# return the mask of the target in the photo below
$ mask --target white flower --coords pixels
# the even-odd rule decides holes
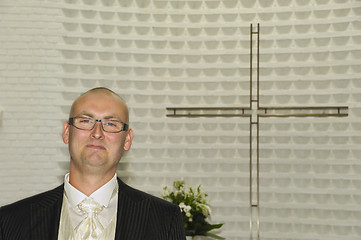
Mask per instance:
[[[190,208],[192,207],[184,204],[186,203],[182,202],[179,205],[179,206],[182,212],[186,213],[185,214],[189,219],[189,221],[192,221],[192,214],[190,212],[192,208]]]
[[[186,212],[190,212],[191,210],[191,206],[186,205],[185,207],[184,207]]]
[[[196,203],[197,207],[201,209],[203,215],[207,217],[208,216],[211,214],[211,211],[209,206],[205,204]]]
[[[186,213],[190,212],[191,208],[190,206],[184,204],[186,203],[182,202],[179,204],[179,208],[180,207],[182,212],[186,212]]]
[[[180,208],[182,212],[185,211],[184,209],[186,205],[183,203],[185,202],[181,202],[179,205]]]

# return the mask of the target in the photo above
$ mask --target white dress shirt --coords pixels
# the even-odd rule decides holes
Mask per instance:
[[[103,227],[106,228],[110,224],[114,217],[117,211],[118,193],[118,186],[116,173],[113,178],[108,182],[89,196],[100,204],[104,206],[104,209],[98,214],[98,218]],[[73,228],[75,229],[78,224],[86,217],[84,214],[77,206],[80,202],[84,200],[87,196],[74,187],[69,183],[69,173],[66,173],[64,181],[64,188],[66,196],[68,200],[69,206],[69,213]]]

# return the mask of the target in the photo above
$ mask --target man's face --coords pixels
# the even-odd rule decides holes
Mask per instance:
[[[71,159],[70,168],[79,172],[95,173],[105,173],[114,172],[123,152],[130,148],[132,140],[132,130],[124,131],[117,133],[104,132],[99,121],[92,130],[80,130],[70,125],[66,122],[63,129],[63,141],[68,144],[69,151]],[[98,119],[109,119],[127,123],[128,115],[126,106],[121,99],[116,96],[103,91],[97,91],[93,92],[89,92],[77,99],[73,106],[70,117],[88,117]]]

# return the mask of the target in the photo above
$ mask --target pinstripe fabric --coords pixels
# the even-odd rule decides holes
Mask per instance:
[[[4,207],[0,208],[0,239],[3,240],[52,240],[52,239],[56,240],[58,233],[58,228],[60,216],[60,211],[62,203],[63,189],[63,185],[62,185],[52,190],[29,198],[28,198]]]
[[[132,188],[128,186],[118,179],[119,189],[118,200],[117,226],[115,240],[185,240],[185,234],[179,208],[163,200]],[[57,240],[59,224],[63,195],[63,185],[52,190],[0,208],[0,240]]]
[[[180,212],[179,207],[168,202],[137,190],[131,188],[119,180],[119,186],[118,217],[117,222],[116,239],[129,240],[185,240],[185,235],[183,221]]]

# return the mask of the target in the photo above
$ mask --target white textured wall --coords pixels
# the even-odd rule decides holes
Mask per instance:
[[[38,1],[0,1],[0,108],[3,112],[3,117],[0,129],[0,167],[0,181],[1,187],[0,204],[2,205],[60,184],[59,175],[63,173],[59,168],[57,162],[65,159],[60,151],[61,141],[61,121],[65,116],[61,111],[59,104],[63,99],[60,87],[61,81],[57,75],[61,70],[60,64],[62,57],[56,47],[61,38],[59,33],[62,29],[61,23],[55,21],[55,17],[60,15],[61,11],[55,8],[50,8]]]
[[[61,183],[68,166],[67,148],[61,141],[61,127],[67,116],[70,104],[82,92],[95,86],[107,86],[125,97],[131,109],[131,126],[135,132],[134,146],[120,164],[118,174],[129,184],[159,196],[164,185],[171,185],[173,180],[183,178],[191,185],[202,184],[212,198],[213,222],[225,222],[220,234],[228,239],[249,239],[249,151],[249,128],[247,119],[201,119],[167,118],[165,108],[172,106],[244,106],[248,104],[249,84],[249,24],[261,23],[261,104],[280,106],[327,106],[340,105],[349,107],[349,116],[345,118],[261,119],[261,189],[260,219],[261,239],[361,239],[361,201],[361,81],[360,77],[361,1],[316,0],[234,1],[209,0],[179,1],[142,0],[134,1],[81,0],[75,1],[45,0],[24,1],[2,0],[0,6],[0,109],[3,113],[0,129],[0,206],[56,186]]]

